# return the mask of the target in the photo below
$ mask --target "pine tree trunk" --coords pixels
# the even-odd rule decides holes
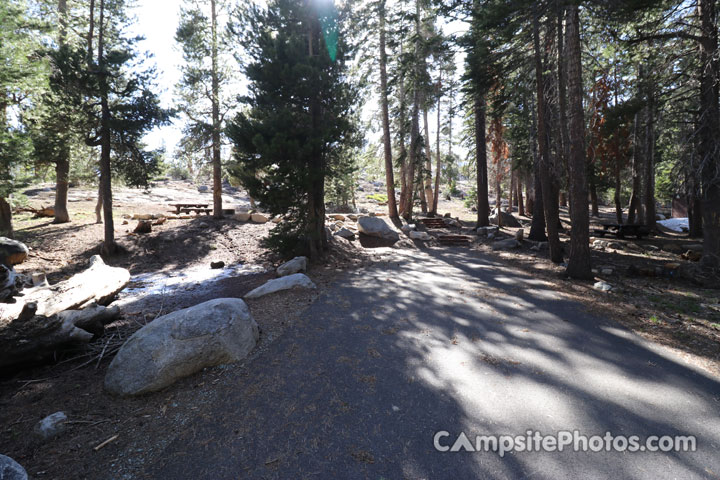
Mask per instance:
[[[490,226],[489,217],[488,183],[487,164],[486,129],[486,105],[485,96],[478,92],[474,92],[474,117],[476,156],[476,178],[477,200],[477,227]]]
[[[592,279],[590,248],[589,243],[589,221],[587,199],[587,177],[585,147],[584,143],[585,133],[585,125],[583,116],[582,93],[582,71],[579,14],[578,5],[568,6],[566,23],[567,47],[567,60],[569,119],[569,179],[572,229],[570,243],[570,253],[568,263],[567,272],[570,277],[580,279]]]
[[[703,264],[715,268],[720,267],[720,142],[717,135],[720,130],[720,114],[718,84],[720,80],[720,66],[718,58],[718,36],[717,15],[715,2],[711,0],[698,0],[698,15],[701,24],[702,38],[700,46],[700,64],[702,69],[700,86],[701,92],[701,108],[703,112],[701,119],[700,141],[702,198],[701,205],[703,221],[703,237],[704,253]]]
[[[647,93],[648,103],[647,109],[648,113],[648,120],[646,125],[645,144],[645,159],[643,175],[644,176],[643,183],[645,187],[644,192],[644,213],[645,225],[654,230],[656,219],[655,186],[655,124],[654,120],[655,116],[655,104],[654,85],[649,84]]]
[[[213,182],[213,218],[220,218],[223,216],[222,209],[222,188],[221,165],[221,138],[219,85],[218,45],[217,28],[216,0],[210,0],[211,8],[211,32],[212,38],[211,42],[212,70],[211,74],[212,116],[212,152]]]
[[[544,209],[542,199],[542,189],[539,172],[540,166],[540,162],[536,140],[537,134],[537,113],[531,100],[530,102],[531,118],[532,125],[531,130],[530,146],[532,144],[533,164],[533,169],[532,178],[528,180],[528,189],[532,188],[532,195],[528,196],[529,211],[532,213],[532,219],[530,231],[528,239],[535,241],[547,241],[545,222]]]
[[[409,159],[406,144],[406,123],[402,117],[399,122],[398,130],[399,142],[399,152],[401,160],[401,166],[400,170],[401,180],[401,189],[399,211],[399,215],[406,219],[406,213],[408,206],[408,197],[412,195],[410,191],[411,187],[408,183],[408,167]],[[403,118],[406,111],[405,95],[406,97],[405,86],[405,78],[403,69],[401,69],[398,80],[399,86],[398,90],[399,100],[399,110]],[[400,49],[400,54],[403,55],[403,46],[401,42]]]
[[[408,195],[406,207],[403,212],[403,216],[407,221],[411,221],[416,187],[416,167],[420,165],[420,152],[422,148],[420,140],[420,128],[419,124],[420,110],[420,87],[416,84],[413,88],[413,101],[411,117],[411,122],[409,164],[407,171],[408,175]],[[415,63],[414,68],[415,78],[420,78],[421,70],[421,62],[419,61],[420,51],[420,0],[416,0],[415,33],[414,57]]]
[[[540,48],[539,20],[536,12],[533,24],[533,30],[535,53],[536,81],[537,89],[537,131],[540,166],[539,173],[542,190],[543,204],[551,261],[555,263],[561,263],[563,259],[562,247],[560,242],[558,229],[559,217],[557,205],[557,196],[552,184],[547,128],[547,111],[545,99],[544,76]]]
[[[394,174],[394,169],[392,157],[392,151],[389,115],[388,89],[387,80],[387,62],[385,20],[385,0],[381,0],[379,4],[379,44],[380,52],[379,59],[381,90],[381,98],[383,133],[383,141],[385,166],[386,189],[388,201],[388,214],[391,219],[398,219],[399,215],[395,197]]]
[[[426,152],[425,157],[425,167],[423,171],[424,183],[424,194],[427,204],[427,212],[432,209],[433,196],[432,181],[432,170],[431,147],[429,127],[427,106],[423,110],[425,138],[425,148]],[[425,105],[428,102],[424,101]]]
[[[12,211],[10,205],[5,198],[0,197],[0,236],[4,236],[10,238],[14,238],[14,233],[12,225]]]
[[[508,194],[508,207],[507,212],[512,214],[513,210],[513,206],[515,205],[515,176],[511,169],[510,174],[510,184]]]
[[[598,197],[595,179],[594,174],[591,178],[589,183],[590,191],[589,193],[590,197],[592,216],[594,217],[598,217],[600,216],[599,212],[599,208]]]
[[[442,70],[439,75],[438,84],[437,118],[436,147],[436,164],[433,200],[430,214],[433,216],[437,215],[437,211],[439,199],[439,191],[441,167],[441,147],[440,143],[441,137],[441,106]]]
[[[100,0],[100,9],[98,43],[98,66],[100,71],[101,93],[101,145],[100,168],[100,191],[102,199],[104,223],[104,240],[101,251],[105,255],[112,255],[118,250],[115,242],[112,206],[111,167],[111,136],[110,125],[111,115],[109,107],[109,88],[106,75],[103,74],[105,68],[104,49],[104,26],[105,0]]]
[[[615,164],[615,188],[614,199],[616,214],[616,221],[619,225],[623,223],[623,212],[621,198],[621,170],[620,166],[619,159],[616,159]]]
[[[703,237],[702,218],[702,210],[701,199],[696,195],[689,195],[687,201],[688,213],[689,238],[699,238]]]
[[[65,223],[70,221],[67,205],[67,201],[69,184],[69,158],[70,152],[65,140],[59,150],[55,160],[56,166],[56,186],[54,212],[54,224]],[[67,0],[58,0],[59,33],[58,38],[58,44],[61,48],[66,43],[67,23]]]
[[[517,197],[518,215],[521,216],[525,216],[525,211],[523,195],[523,186],[522,175],[518,172],[517,178],[516,199]]]

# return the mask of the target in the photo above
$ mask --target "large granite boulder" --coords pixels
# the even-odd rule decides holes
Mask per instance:
[[[136,395],[159,390],[170,385],[179,379],[192,374],[206,367],[235,362],[245,358],[254,347],[259,337],[259,329],[244,301],[236,298],[218,298],[185,309],[176,311],[156,319],[133,334],[121,348],[109,367],[105,379],[105,390],[118,395]]]
[[[502,226],[506,227],[515,228],[521,228],[522,224],[511,214],[500,210],[500,215],[499,217],[497,208],[489,218],[490,223],[494,225],[498,225],[498,218],[501,218],[502,222]]]
[[[307,269],[307,265],[308,259],[304,256],[299,256],[281,265],[277,269],[277,275],[280,277],[288,276],[296,273],[305,272]]]
[[[0,237],[0,263],[8,267],[21,263],[27,258],[29,251],[26,245],[21,242],[5,237]]]
[[[261,286],[246,294],[244,298],[249,299],[258,298],[262,296],[280,291],[296,288],[306,288],[313,289],[317,288],[310,278],[301,273],[296,273],[294,274],[270,280]]]
[[[399,241],[399,235],[397,231],[393,230],[387,222],[381,218],[366,216],[358,218],[358,228],[360,232],[366,235],[392,241]]]

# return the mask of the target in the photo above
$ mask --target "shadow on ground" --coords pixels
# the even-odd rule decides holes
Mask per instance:
[[[612,322],[588,314],[580,304],[563,300],[541,281],[459,248],[408,254],[399,251],[370,267],[353,272],[322,295],[301,320],[237,375],[237,381],[223,387],[210,411],[200,412],[167,448],[147,461],[143,478],[209,479],[242,478],[412,478],[716,478],[720,463],[716,454],[720,439],[720,383]],[[577,429],[584,435],[683,435],[697,435],[697,453],[517,452],[500,457],[495,453],[439,453],[432,446],[436,431],[449,431],[449,443],[462,431],[469,436],[493,434],[524,435],[528,429],[548,434]]]

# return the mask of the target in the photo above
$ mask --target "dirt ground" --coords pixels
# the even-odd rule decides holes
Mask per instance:
[[[108,260],[109,264],[126,268],[135,276],[207,269],[212,261],[224,261],[227,267],[253,267],[252,273],[219,277],[210,290],[197,281],[178,294],[158,295],[147,301],[125,300],[122,318],[108,326],[106,334],[90,346],[60,354],[53,364],[7,373],[0,377],[0,450],[25,466],[33,478],[129,478],[132,462],[162,449],[207,402],[214,402],[218,384],[230,385],[241,375],[253,375],[240,364],[207,369],[155,394],[135,399],[120,399],[106,394],[102,388],[103,376],[114,351],[133,331],[162,314],[218,297],[240,297],[273,276],[273,268],[281,261],[260,245],[274,224],[241,223],[231,219],[216,220],[205,216],[184,220],[170,220],[146,235],[131,235],[136,220],[123,225],[123,217],[138,213],[167,213],[171,201],[209,199],[190,183],[165,181],[148,192],[120,188],[116,197],[116,237],[127,252]],[[600,268],[597,278],[613,285],[611,293],[596,292],[591,283],[571,281],[562,276],[562,267],[549,263],[547,250],[533,251],[529,241],[518,251],[492,253],[491,242],[481,238],[466,247],[443,247],[436,243],[404,242],[414,248],[467,248],[492,254],[553,283],[560,291],[650,339],[678,351],[684,359],[720,376],[720,291],[679,278],[647,276],[637,273],[668,262],[689,263],[677,254],[661,250],[662,245],[676,242],[680,253],[696,241],[671,233],[640,241],[607,239],[620,248],[593,249],[593,263]],[[92,191],[75,191],[70,206],[73,223],[53,226],[48,219],[36,219],[27,213],[15,217],[16,237],[32,248],[29,259],[16,269],[21,272],[45,271],[52,284],[84,269],[90,256],[98,252],[103,226],[94,224],[94,196]],[[317,296],[316,291],[291,291],[247,302],[261,330],[261,339],[249,362],[294,322]],[[323,264],[313,265],[309,273],[320,289],[335,281],[339,272],[375,261],[373,251],[339,239]],[[70,419],[64,434],[45,442],[32,434],[34,425],[45,416],[63,410]],[[465,208],[460,198],[441,201],[439,211],[459,218],[470,228],[475,214]],[[366,197],[385,189],[367,182],[356,206],[367,211],[384,212],[385,207]],[[42,190],[28,197],[33,207],[51,204],[52,191]],[[226,195],[225,204],[247,208],[248,198],[233,190]],[[596,223],[612,219],[611,211],[606,209]],[[465,233],[459,227],[430,233]],[[528,234],[529,218],[520,217]],[[94,449],[107,439],[114,439],[103,448]],[[511,236],[516,229],[502,229]],[[601,271],[610,268],[612,273],[605,275]]]

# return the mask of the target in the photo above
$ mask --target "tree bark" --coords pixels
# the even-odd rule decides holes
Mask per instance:
[[[439,191],[441,168],[441,147],[440,143],[441,135],[441,114],[442,82],[442,69],[439,74],[437,90],[438,94],[437,105],[437,121],[436,144],[436,164],[433,199],[432,206],[430,210],[431,215],[433,216],[437,215],[437,211],[439,199]]]
[[[477,227],[490,226],[489,217],[488,182],[487,165],[486,128],[486,100],[484,95],[479,92],[474,92],[474,122],[476,154],[476,179],[477,201]]]
[[[427,212],[432,209],[433,196],[432,181],[432,170],[431,147],[429,127],[427,106],[423,110],[423,117],[425,136],[424,134],[425,146],[425,165],[423,170],[424,188],[424,196],[427,203]],[[427,104],[427,100],[422,103]]]
[[[211,71],[212,134],[212,147],[213,187],[213,218],[222,218],[222,187],[221,164],[221,131],[219,107],[220,109],[219,86],[218,45],[217,30],[216,0],[210,0],[211,8],[211,33],[212,37],[211,44]]]
[[[640,176],[640,166],[641,162],[638,156],[638,131],[639,115],[636,113],[634,117],[633,128],[633,144],[632,169],[632,191],[630,200],[627,220],[628,224],[636,224],[636,217],[636,216],[640,216],[639,206],[640,202],[639,200],[641,187]],[[637,223],[643,223],[640,219]]]
[[[516,194],[518,210],[518,216],[525,216],[525,211],[523,195],[523,186],[522,175],[518,171],[517,180],[517,189]]]
[[[535,52],[535,58],[537,93],[537,125],[538,147],[540,163],[539,173],[542,190],[543,204],[551,261],[555,263],[561,263],[563,259],[562,247],[559,238],[558,224],[559,218],[556,192],[552,185],[548,138],[546,129],[547,111],[545,99],[544,76],[540,47],[539,20],[537,10],[533,22],[533,32]]]
[[[623,223],[623,212],[621,198],[621,169],[619,159],[615,159],[615,186],[614,199],[616,215],[616,221],[619,225]]]
[[[104,255],[113,255],[117,250],[114,235],[114,226],[112,208],[111,163],[111,136],[110,125],[111,115],[109,107],[109,89],[107,77],[104,73],[105,68],[104,49],[104,34],[105,0],[100,0],[99,32],[98,37],[98,66],[100,71],[101,97],[101,145],[100,168],[100,191],[102,199],[104,219],[104,240],[101,250]]]
[[[70,221],[67,205],[68,191],[69,186],[70,154],[69,147],[65,140],[55,160],[56,166],[56,185],[54,211],[54,224],[66,223]],[[66,43],[67,25],[67,0],[58,0],[59,31],[58,40],[58,44],[61,48]]]
[[[407,203],[404,209],[403,216],[407,221],[411,221],[416,185],[416,166],[420,166],[420,152],[422,148],[420,140],[420,128],[419,124],[420,108],[420,87],[414,84],[413,91],[413,101],[411,117],[411,122],[409,162],[407,170],[408,192]],[[415,19],[414,67],[415,79],[420,78],[421,69],[420,54],[420,13],[420,0],[416,0],[415,5],[416,14]]]
[[[703,224],[704,265],[715,268],[720,267],[720,143],[717,136],[720,131],[720,113],[718,83],[720,79],[720,64],[718,58],[718,36],[717,15],[715,2],[711,0],[698,0],[698,15],[701,23],[702,39],[700,43],[701,76],[700,89],[702,115],[700,126],[700,149],[702,198],[701,205]]]
[[[654,85],[648,81],[647,89],[648,107],[647,105],[648,117],[646,126],[645,143],[645,159],[643,175],[644,193],[644,214],[645,224],[652,229],[655,229],[656,215],[655,190],[655,120],[655,102]]]
[[[381,0],[379,4],[379,44],[380,52],[379,59],[381,90],[381,100],[383,131],[383,141],[385,165],[386,189],[388,201],[388,214],[391,219],[398,219],[399,215],[395,197],[394,174],[394,169],[392,157],[392,151],[389,115],[388,88],[387,81],[387,62],[385,20],[385,0]]]
[[[12,223],[12,211],[10,205],[5,198],[0,197],[0,236],[4,236],[10,238],[14,238],[14,233]]]
[[[582,73],[579,10],[578,5],[569,5],[567,12],[566,28],[567,42],[567,59],[569,119],[569,179],[571,210],[570,214],[572,226],[567,274],[572,278],[583,279],[592,279],[590,248],[589,243],[589,221],[587,199],[587,177],[585,149],[584,141],[585,135],[585,125],[583,116],[582,93]]]

